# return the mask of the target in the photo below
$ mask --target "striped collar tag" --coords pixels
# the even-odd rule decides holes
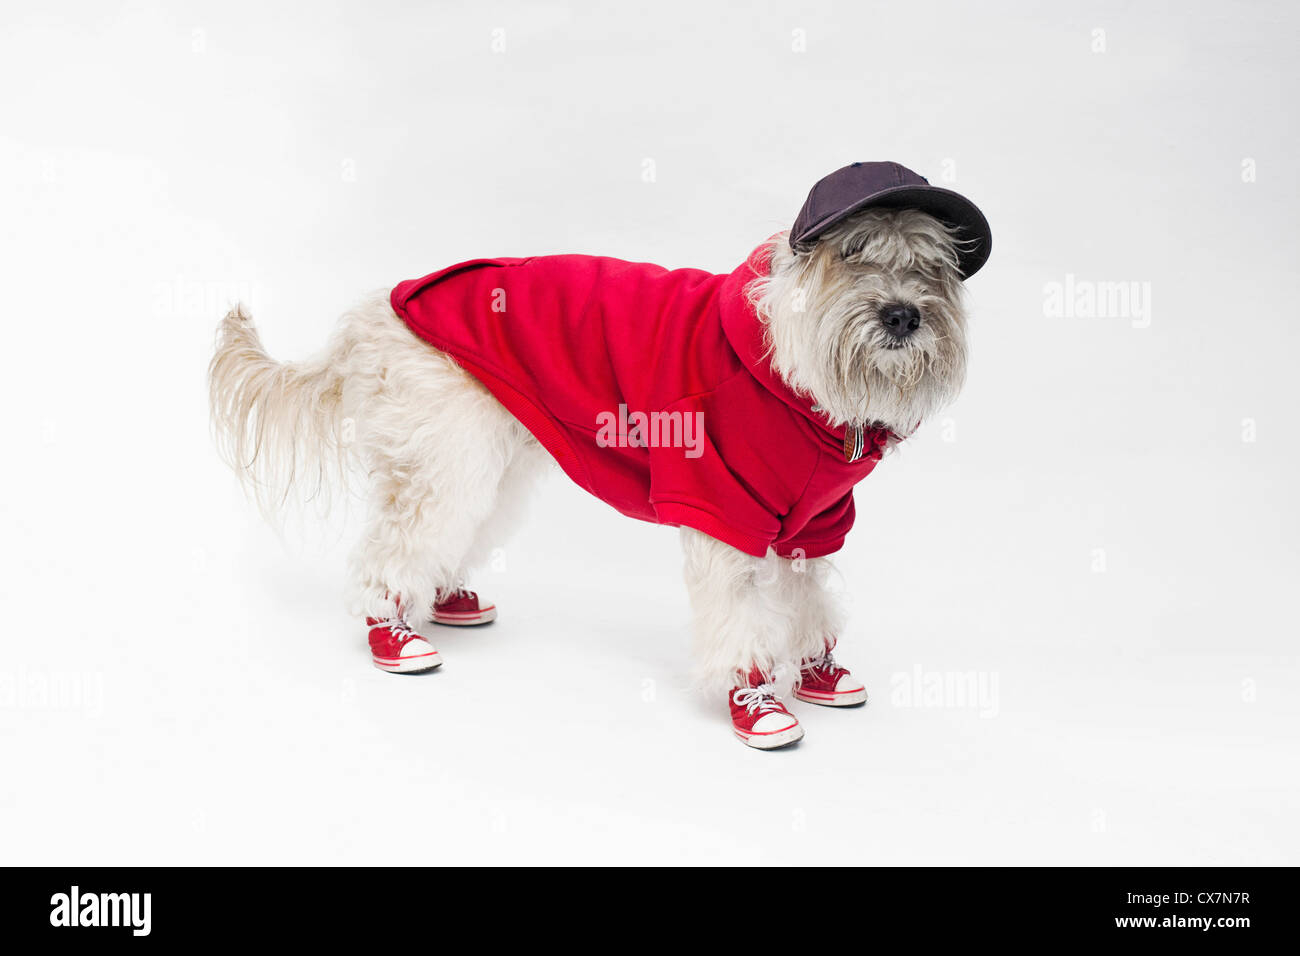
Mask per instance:
[[[843,448],[846,461],[852,463],[860,459],[864,452],[864,430],[862,425],[852,425],[846,430]]]
[[[852,463],[860,459],[865,451],[864,426],[860,425],[849,425],[846,430],[843,446],[844,455],[847,462]],[[810,407],[813,412],[823,413],[824,409],[819,404],[815,404]]]

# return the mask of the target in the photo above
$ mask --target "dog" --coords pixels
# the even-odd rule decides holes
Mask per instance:
[[[792,744],[804,735],[779,690],[789,682],[798,701],[841,707],[865,703],[866,687],[832,656],[844,621],[826,584],[830,561],[853,522],[853,488],[888,451],[959,394],[967,366],[965,280],[988,259],[988,224],[973,203],[894,163],[854,163],[818,181],[791,229],[769,238],[730,276],[582,256],[470,260],[372,296],[344,316],[325,354],[308,362],[279,363],[266,353],[247,312],[238,305],[221,322],[209,371],[211,410],[219,448],[269,514],[306,484],[318,492],[362,474],[370,500],[369,526],[354,553],[352,572],[376,667],[403,674],[442,664],[423,624],[475,625],[494,619],[496,607],[463,585],[515,525],[536,477],[555,462],[578,484],[631,517],[680,527],[693,620],[696,683],[727,700],[736,737],[764,751]]]

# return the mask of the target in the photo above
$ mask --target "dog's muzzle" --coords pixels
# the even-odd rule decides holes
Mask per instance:
[[[914,305],[899,303],[891,303],[884,306],[880,311],[880,322],[888,334],[900,342],[913,334],[921,326],[921,316],[919,311]]]

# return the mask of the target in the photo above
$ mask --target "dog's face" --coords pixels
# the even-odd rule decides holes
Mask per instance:
[[[766,325],[774,368],[794,390],[811,395],[834,424],[880,423],[902,436],[910,434],[922,420],[956,396],[963,382],[966,364],[965,314],[954,232],[931,216],[916,210],[869,210],[826,232],[809,251],[795,253],[784,236],[774,240],[770,274],[752,284],[749,294]]]

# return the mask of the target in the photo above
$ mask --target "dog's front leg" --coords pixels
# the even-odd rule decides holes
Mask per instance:
[[[696,681],[708,693],[727,693],[735,734],[749,746],[770,750],[802,738],[803,730],[778,697],[776,681],[792,682],[798,673],[799,653],[794,640],[801,618],[795,577],[791,562],[770,551],[762,558],[750,556],[699,531],[683,527],[682,538],[685,555],[685,578],[693,607]]]
[[[795,663],[791,645],[796,616],[795,609],[789,605],[787,589],[782,587],[788,574],[785,561],[770,551],[764,559],[752,556],[694,529],[682,528],[682,539],[685,556],[685,579],[692,602],[695,645],[695,677],[702,688],[713,692],[727,689],[756,668],[769,677]]]
[[[827,558],[786,561],[789,573],[788,586],[796,616],[792,639],[792,654],[799,667],[798,682],[793,694],[798,700],[830,706],[845,706],[864,703],[868,697],[864,685],[836,662],[832,654],[843,626],[843,614],[836,596],[827,586],[833,567]]]

